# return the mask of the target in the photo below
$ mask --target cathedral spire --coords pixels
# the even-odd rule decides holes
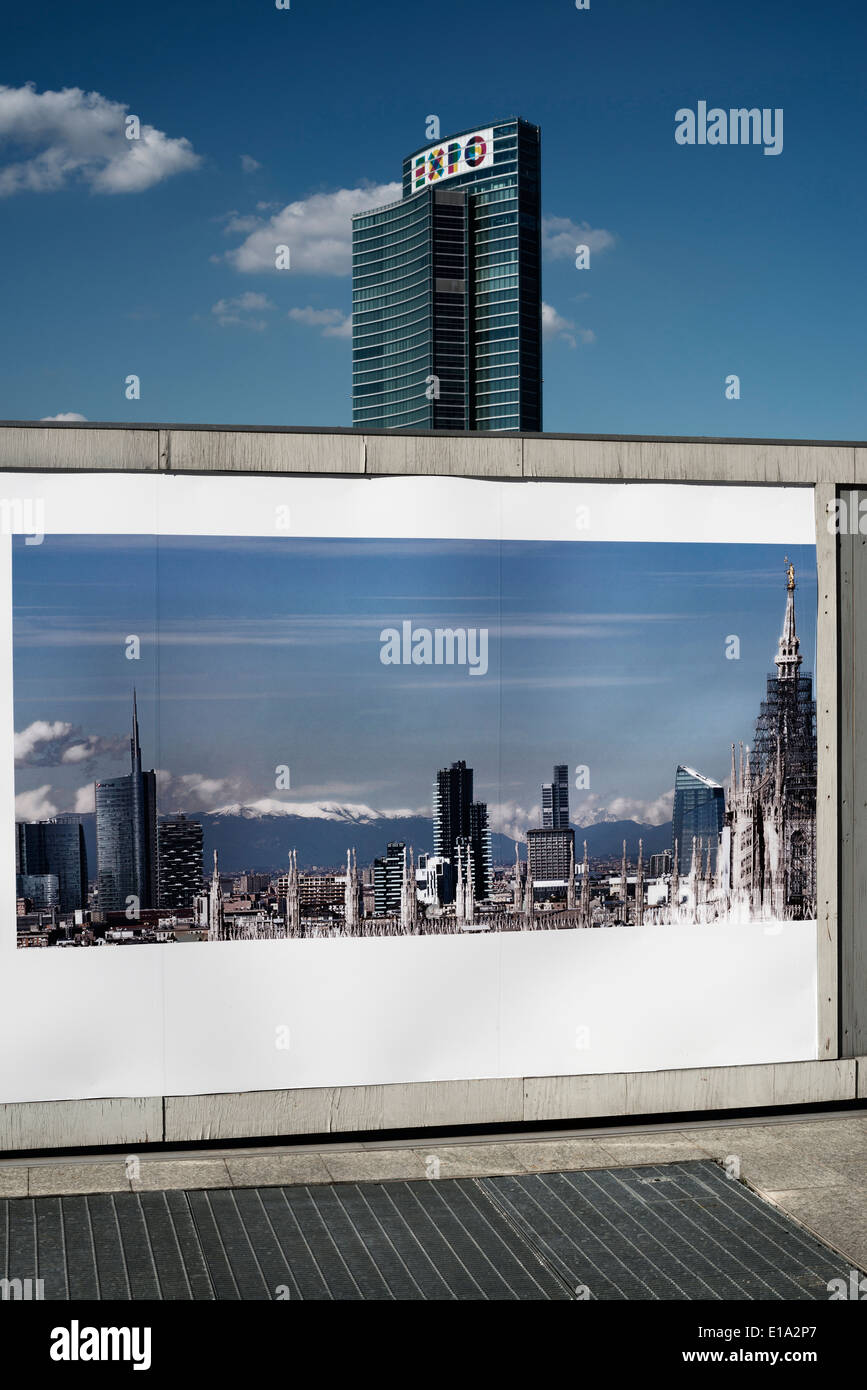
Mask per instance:
[[[467,869],[467,884],[464,901],[464,908],[466,920],[469,925],[473,925],[475,917],[475,895],[474,872],[474,858],[471,848],[468,846]]]
[[[787,599],[783,627],[779,642],[778,652],[774,660],[781,678],[792,678],[797,676],[802,660],[799,650],[800,642],[796,633],[795,616],[794,593],[796,587],[794,565],[789,563],[786,556],[787,572]]]
[[[671,916],[674,921],[676,911],[679,909],[680,898],[679,847],[679,841],[675,837],[673,859],[669,890],[669,900],[672,911]]]
[[[214,940],[224,939],[224,906],[218,866],[218,855],[216,847],[213,851],[213,871],[210,889],[208,896],[208,940]]]
[[[527,863],[525,886],[524,911],[530,927],[534,926],[534,882],[532,870],[532,865],[529,853],[529,842],[528,840]]]

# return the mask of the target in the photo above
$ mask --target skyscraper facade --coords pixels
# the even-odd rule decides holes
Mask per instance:
[[[476,900],[489,897],[493,890],[493,869],[491,836],[487,803],[473,802],[470,809],[470,839],[473,856],[473,871],[474,891]]]
[[[457,845],[470,846],[472,851],[474,891],[477,899],[489,896],[493,886],[492,850],[487,804],[473,800],[473,770],[462,759],[437,772],[433,788],[433,829],[434,855],[448,860],[453,870],[457,862]]]
[[[574,830],[570,827],[565,828],[537,828],[527,830],[528,855],[531,877],[535,882],[550,881],[567,883],[570,873],[570,867],[574,860]]]
[[[156,784],[154,771],[143,771],[139,735],[136,699],[133,695],[133,730],[130,742],[131,772],[127,776],[95,782],[96,828],[98,872],[98,903],[100,911],[125,910],[132,898],[140,909],[158,906],[156,806]]]
[[[159,822],[157,832],[158,854],[159,906],[167,908],[192,909],[194,898],[203,891],[203,828],[201,822],[179,815],[166,818]]]
[[[460,760],[437,772],[433,790],[433,832],[434,854],[448,859],[453,866],[456,861],[455,846],[458,839],[470,837],[470,810],[473,800],[473,770],[467,767],[465,761]]]
[[[40,822],[16,824],[16,872],[28,876],[56,876],[58,887],[57,906],[65,913],[87,906],[88,870],[83,826],[76,815],[54,817]]]
[[[651,854],[649,862],[649,877],[652,879],[661,878],[671,872],[672,858],[672,852],[669,850]]]
[[[722,785],[688,767],[679,765],[676,772],[672,830],[672,852],[678,874],[687,874],[691,867],[694,840],[702,842],[706,853],[709,845],[715,859],[725,816],[725,793]]]
[[[541,384],[541,169],[539,128],[516,117],[485,127],[475,127],[411,153],[404,160],[402,200],[353,217],[353,423],[357,428],[540,431],[542,427]]]
[[[569,825],[569,769],[567,765],[555,765],[553,771],[553,782],[542,785],[542,827],[546,829],[567,829]]]
[[[404,842],[388,842],[386,856],[374,860],[373,872],[374,888],[374,911],[377,916],[400,914],[406,846]]]
[[[53,874],[36,875],[24,874],[16,874],[16,897],[30,904],[33,911],[50,910],[59,906],[59,885],[57,875]]]

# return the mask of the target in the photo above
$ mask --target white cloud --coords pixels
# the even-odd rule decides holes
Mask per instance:
[[[45,417],[40,417],[42,421],[52,421],[83,422],[88,418],[75,412],[69,412],[67,413],[60,413],[53,416]]]
[[[119,757],[127,745],[125,738],[85,735],[80,728],[67,722],[38,720],[14,735],[14,753],[16,766],[44,766],[75,765],[85,763],[100,755],[111,757]]]
[[[225,233],[242,232],[247,234],[242,244],[226,253],[226,258],[240,272],[257,273],[275,270],[276,245],[287,245],[290,249],[291,271],[309,274],[348,275],[351,270],[351,217],[355,213],[398,200],[402,191],[401,183],[395,183],[337,190],[331,193],[317,193],[286,206],[269,218],[257,217],[232,218],[227,224]]]
[[[672,789],[655,799],[648,801],[627,797],[601,798],[596,793],[585,794],[580,792],[576,794],[577,805],[572,808],[571,818],[575,825],[583,826],[630,819],[646,825],[661,825],[672,818],[674,790]]]
[[[272,310],[274,306],[263,293],[246,292],[239,297],[220,300],[212,306],[211,313],[216,316],[221,326],[243,326],[261,332],[266,326],[266,320],[253,317],[257,313]]]
[[[208,811],[227,798],[239,798],[241,783],[237,778],[213,778],[197,773],[176,775],[166,770],[157,770],[155,775],[158,789],[158,803],[161,814],[191,811]]]
[[[323,337],[334,337],[352,339],[352,316],[345,314],[338,309],[316,309],[309,306],[305,308],[293,308],[288,311],[288,317],[293,320],[314,327],[321,328]]]
[[[250,155],[244,154],[240,158],[242,169],[244,173],[251,173],[261,168],[261,163]]]
[[[74,88],[38,93],[33,82],[18,88],[0,86],[0,147],[7,145],[17,155],[33,152],[0,168],[0,197],[26,191],[43,192],[59,190],[75,177],[84,181],[94,192],[112,194],[142,191],[175,174],[196,168],[201,161],[186,138],[171,138],[150,125],[141,122],[139,139],[126,139],[125,120],[129,110],[127,104],[111,101],[99,93]]]
[[[55,804],[47,798],[52,789],[51,784],[46,784],[38,788],[19,793],[15,798],[15,816],[16,820],[33,821],[45,819],[58,814],[58,810]]]
[[[572,348],[576,348],[578,337],[584,343],[591,343],[595,341],[595,335],[592,330],[579,327],[574,322],[562,316],[550,305],[543,302],[542,307],[542,320],[543,336],[550,340],[562,339]]]
[[[501,833],[517,841],[525,842],[527,829],[541,824],[541,808],[537,805],[526,810],[512,800],[507,802],[489,804],[488,809],[490,829],[496,833]]]
[[[262,219],[255,214],[240,215],[236,210],[224,216],[211,219],[215,221],[225,221],[226,225],[223,231],[227,234],[241,234],[255,230],[261,223]],[[212,257],[214,261],[219,261],[221,257]]]
[[[318,801],[289,802],[273,798],[262,798],[254,801],[232,803],[215,808],[213,813],[254,816],[278,815],[354,823],[368,823],[383,819],[400,819],[421,816],[430,817],[430,808],[412,809],[375,809],[365,804]]]
[[[592,255],[609,249],[615,245],[615,237],[605,229],[593,229],[587,222],[577,223],[568,218],[556,217],[543,217],[541,227],[543,254],[550,259],[575,258],[577,245],[587,245]]]
[[[74,805],[74,812],[78,814],[83,814],[95,812],[95,787],[92,782],[78,789]]]

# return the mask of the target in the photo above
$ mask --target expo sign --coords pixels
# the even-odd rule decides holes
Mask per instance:
[[[457,175],[480,170],[492,166],[494,161],[494,131],[490,128],[433,146],[412,158],[412,188],[413,192]]]

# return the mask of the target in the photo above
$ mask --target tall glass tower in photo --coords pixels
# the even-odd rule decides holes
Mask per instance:
[[[672,828],[673,864],[676,845],[676,869],[682,875],[690,872],[694,840],[702,842],[705,854],[709,845],[713,855],[712,866],[715,870],[717,847],[725,816],[725,793],[722,785],[689,767],[679,765],[676,770]]]
[[[403,195],[400,201],[356,215],[353,219],[353,421],[355,428],[540,431],[542,427],[541,372],[541,268],[540,129],[517,117],[488,126],[474,127],[413,152],[403,160]]]
[[[157,854],[156,783],[154,770],[143,771],[135,693],[130,744],[131,769],[129,775],[95,782],[95,799],[98,876],[98,906],[101,912],[123,910],[133,906],[129,900],[134,897],[138,908],[151,908],[157,905]]]
[[[569,769],[568,765],[554,765],[552,783],[542,784],[542,827],[546,829],[569,829]]]

